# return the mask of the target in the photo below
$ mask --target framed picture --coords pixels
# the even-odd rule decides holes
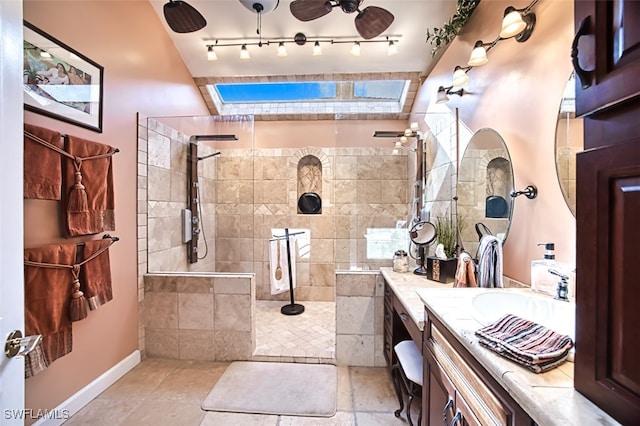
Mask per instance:
[[[24,105],[25,109],[67,122],[98,132],[102,133],[103,73],[103,67],[76,51],[25,21],[24,25],[23,60]]]

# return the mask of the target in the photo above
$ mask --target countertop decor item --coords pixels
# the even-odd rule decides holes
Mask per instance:
[[[102,129],[103,79],[104,68],[95,62],[29,23],[24,21],[23,66],[24,109],[29,110],[101,133]],[[77,99],[73,102],[62,101],[69,98]]]

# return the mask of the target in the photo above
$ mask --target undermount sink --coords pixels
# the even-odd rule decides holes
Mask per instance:
[[[507,314],[515,315],[542,325],[552,330],[569,336],[575,343],[575,304],[556,300],[549,296],[545,296],[495,290],[491,290],[472,297],[472,315],[476,320],[484,325],[490,324]]]

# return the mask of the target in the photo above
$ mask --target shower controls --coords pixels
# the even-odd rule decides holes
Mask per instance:
[[[183,243],[189,243],[192,239],[192,233],[191,226],[192,220],[198,218],[192,218],[192,214],[190,209],[182,209],[182,229]]]
[[[197,225],[199,223],[199,219],[196,215],[194,218],[193,216],[191,220],[194,225]]]

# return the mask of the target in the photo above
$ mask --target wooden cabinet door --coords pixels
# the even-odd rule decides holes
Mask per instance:
[[[631,141],[588,151],[578,154],[577,165],[577,276],[575,388],[623,424],[636,424],[640,418],[640,367],[638,363],[640,351],[640,265],[638,258],[640,235],[640,136]]]
[[[575,0],[576,38],[573,43],[572,56],[577,75],[576,84],[576,111],[578,115],[588,114],[640,95],[640,22],[640,2],[636,0]]]

